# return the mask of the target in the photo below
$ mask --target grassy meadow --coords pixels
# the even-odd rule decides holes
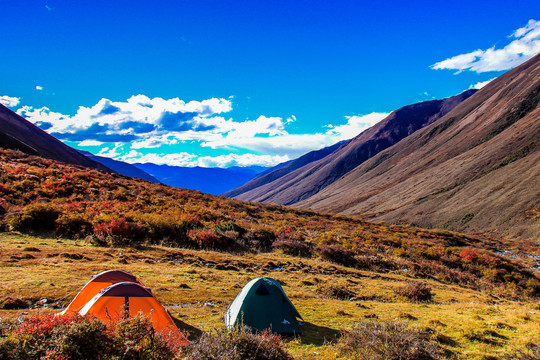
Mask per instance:
[[[115,174],[65,164],[0,148],[0,316],[4,323],[38,314],[45,316],[65,307],[92,275],[111,269],[125,270],[137,276],[169,310],[180,328],[189,332],[191,340],[201,339],[222,327],[225,310],[246,283],[256,277],[271,277],[281,281],[285,291],[304,318],[303,336],[283,339],[286,350],[299,359],[365,358],[343,351],[346,341],[354,338],[359,327],[401,323],[414,330],[410,339],[421,338],[440,349],[442,358],[495,359],[532,348],[540,343],[540,275],[534,255],[540,255],[538,241],[515,241],[493,238],[486,234],[462,234],[442,229],[423,229],[408,225],[393,225],[275,205],[244,202],[156,184]],[[9,332],[1,325],[0,339]],[[30,339],[17,340],[23,347]]]
[[[107,248],[91,246],[82,241],[29,236],[16,233],[2,233],[0,237],[0,273],[2,300],[0,315],[3,319],[13,319],[20,316],[59,311],[55,308],[65,306],[92,275],[108,269],[121,269],[135,274],[168,309],[180,328],[190,331],[190,339],[195,339],[201,334],[222,327],[224,312],[241,288],[252,278],[264,276],[275,278],[282,283],[285,291],[304,318],[303,337],[285,339],[285,348],[297,359],[329,359],[340,358],[340,354],[335,344],[344,330],[348,330],[358,321],[372,320],[377,321],[398,320],[406,322],[413,328],[427,329],[431,339],[460,358],[473,359],[493,359],[540,342],[540,305],[534,299],[517,301],[496,297],[483,292],[427,279],[423,280],[433,291],[433,301],[425,303],[413,303],[396,294],[394,290],[412,279],[405,274],[363,271],[315,259],[303,259],[277,253],[235,255],[221,252],[179,249],[160,246],[150,246],[137,249],[127,248]],[[329,291],[329,289],[341,289],[343,293]],[[14,303],[15,299],[22,300],[23,305]]]

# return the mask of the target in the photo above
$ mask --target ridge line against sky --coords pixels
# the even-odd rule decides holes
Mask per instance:
[[[335,114],[341,109],[336,100],[313,104],[321,108],[321,116],[313,115],[307,118],[300,103],[297,111],[290,105],[288,114],[284,115],[279,103],[275,104],[276,111],[267,110],[270,100],[258,109],[246,94],[238,95],[233,90],[225,96],[198,97],[204,100],[184,100],[197,97],[150,95],[156,92],[133,92],[127,96],[88,97],[84,105],[79,105],[76,111],[56,110],[55,101],[59,96],[49,88],[54,85],[44,82],[34,82],[31,91],[7,92],[0,86],[0,102],[67,144],[76,148],[127,162],[148,162],[178,166],[226,167],[233,166],[274,166],[310,151],[319,149],[353,137],[383,119],[392,111],[407,104],[455,95],[469,88],[480,88],[504,72],[522,63],[540,52],[540,21],[528,18],[518,27],[503,29],[506,37],[488,43],[458,47],[463,53],[445,54],[422,66],[425,79],[435,76],[436,83],[425,82],[428,87],[445,81],[454,85],[446,90],[442,86],[444,96],[435,96],[430,88],[402,99],[402,103],[395,104],[396,98],[382,99],[378,105],[360,106],[353,111],[343,108],[341,115],[330,117],[324,114],[330,107]],[[44,11],[52,15],[61,11],[63,3],[43,5]],[[403,76],[389,85],[398,87],[409,82],[407,76],[414,77],[404,69]],[[50,100],[51,105],[33,105],[26,99],[39,99],[40,95]],[[370,89],[365,89],[363,94],[368,98]],[[253,86],[253,94],[261,91]],[[461,84],[461,89],[455,87],[455,83]],[[473,36],[474,29],[468,32]]]

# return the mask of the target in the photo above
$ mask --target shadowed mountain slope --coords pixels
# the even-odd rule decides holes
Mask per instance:
[[[438,121],[406,138],[353,170],[318,194],[295,205],[327,212],[349,214],[361,214],[369,219],[449,228],[458,231],[492,231],[499,235],[533,239],[540,239],[540,185],[540,54],[525,63],[494,80]]]
[[[111,171],[107,167],[82,155],[76,150],[66,145],[17,114],[6,107],[0,104],[0,147],[19,150],[27,154],[40,156],[66,163]]]
[[[247,167],[215,168],[193,167],[182,167],[166,165],[159,165],[151,163],[135,163],[134,166],[149,174],[164,184],[180,188],[196,190],[206,193],[215,195],[219,195],[240,185],[250,180],[260,172],[266,170],[266,168],[257,166]]]
[[[87,151],[81,151],[82,154],[89,158],[106,166],[110,169],[120,174],[132,177],[136,177],[138,178],[156,183],[159,183],[160,181],[151,175],[131,164],[106,157],[98,156],[91,153]]]
[[[266,202],[290,205],[314,195],[381,151],[389,147],[418,130],[432,123],[446,114],[464,100],[473,94],[476,90],[470,90],[456,96],[441,100],[436,100],[419,103],[403,107],[393,112],[385,119],[363,132],[355,138],[344,143],[315,152],[309,153],[288,165],[263,177],[258,178],[238,189],[224,194],[241,200]],[[320,154],[325,156],[316,156]]]
[[[290,173],[295,170],[325,157],[333,152],[343,145],[346,141],[343,141],[328,147],[318,150],[310,152],[294,160],[281,164],[258,175],[254,179],[235,189],[223,194],[224,196],[232,198],[248,191],[272,182]]]

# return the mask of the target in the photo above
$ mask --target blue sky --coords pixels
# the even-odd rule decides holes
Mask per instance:
[[[354,136],[399,107],[416,102],[451,96],[496,77],[540,51],[540,1],[357,1],[154,1],[79,1],[3,0],[0,16],[3,55],[0,59],[0,101],[71,146],[130,162],[152,162],[183,166],[272,165]]]

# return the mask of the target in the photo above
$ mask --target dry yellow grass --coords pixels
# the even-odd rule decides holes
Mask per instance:
[[[266,276],[281,281],[285,291],[305,319],[304,334],[301,338],[287,340],[287,348],[298,359],[334,359],[339,355],[333,344],[343,331],[351,328],[357,320],[400,320],[409,322],[410,326],[429,329],[432,337],[461,358],[472,359],[486,359],[490,356],[498,356],[540,341],[540,306],[532,302],[518,302],[495,298],[477,291],[429,280],[424,280],[434,291],[433,303],[419,304],[407,302],[392,291],[410,278],[398,273],[376,273],[352,269],[313,259],[301,259],[274,253],[241,256],[208,251],[195,251],[154,246],[142,249],[91,247],[80,241],[39,238],[12,233],[2,233],[0,239],[0,301],[10,298],[31,301],[36,309],[0,310],[0,318],[12,318],[37,312],[58,311],[37,305],[39,300],[47,298],[47,304],[67,304],[92,275],[108,269],[121,269],[135,274],[169,310],[180,326],[191,331],[193,338],[203,331],[221,327],[224,312],[241,288],[252,278]],[[321,290],[331,285],[352,291],[355,296],[349,300],[340,300],[323,296]]]

